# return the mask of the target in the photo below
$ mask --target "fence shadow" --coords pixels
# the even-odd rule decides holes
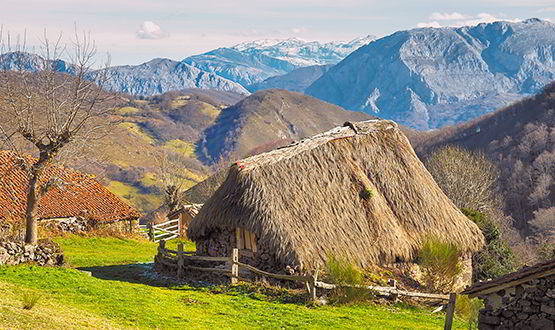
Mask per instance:
[[[103,266],[81,267],[77,268],[78,270],[83,271],[90,272],[91,276],[99,279],[141,284],[158,287],[168,287],[177,284],[176,280],[155,271],[153,263],[135,263],[133,264],[111,265]]]
[[[289,288],[264,285],[243,283],[231,286],[220,283],[216,283],[201,281],[177,281],[174,275],[167,275],[154,271],[154,263],[137,263],[133,264],[113,265],[102,266],[84,267],[76,268],[81,271],[90,272],[91,276],[100,279],[105,280],[118,281],[164,288],[180,291],[205,291],[211,294],[220,294],[234,296],[240,295],[256,300],[261,300],[284,303],[297,304],[304,305],[307,301],[307,294],[302,290],[296,290]],[[200,273],[197,275],[204,275]]]

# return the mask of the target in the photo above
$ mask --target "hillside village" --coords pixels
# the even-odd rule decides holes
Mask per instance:
[[[455,26],[426,26],[398,31],[381,37],[370,34],[344,42],[309,42],[297,38],[256,40],[219,48],[176,60],[158,57],[138,65],[113,65],[99,58],[98,45],[88,33],[76,33],[68,46],[44,36],[42,53],[29,48],[17,37],[0,39],[0,329],[147,328],[207,328],[486,329],[555,329],[555,71],[555,24],[548,20],[534,18],[522,20],[495,20]],[[170,37],[145,22],[136,37],[159,41]]]

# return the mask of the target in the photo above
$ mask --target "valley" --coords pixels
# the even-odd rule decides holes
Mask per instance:
[[[36,10],[16,13],[17,2],[5,6],[9,14],[0,27],[0,299],[0,329],[174,329],[268,329],[544,329],[555,328],[555,54],[555,11],[540,4],[460,4],[460,10],[439,12],[428,3],[403,3],[403,15],[381,3],[307,1],[250,3],[231,0],[225,3],[146,2],[99,4],[56,3],[57,10],[35,3]],[[44,22],[33,12],[44,11],[52,26],[77,18],[101,31],[98,43],[87,30],[53,37],[44,29],[43,37],[30,41],[39,31],[31,24],[32,33],[14,34],[9,30],[23,22]],[[112,47],[117,66],[99,54]]]

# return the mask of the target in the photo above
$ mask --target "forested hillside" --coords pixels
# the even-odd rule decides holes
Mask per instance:
[[[497,164],[500,170],[500,191],[504,200],[504,212],[512,217],[515,227],[524,235],[545,243],[555,232],[555,83],[550,83],[541,93],[468,123],[453,127],[449,127],[435,132],[415,135],[413,141],[417,151],[423,158],[440,145],[455,144],[471,150],[482,151]]]

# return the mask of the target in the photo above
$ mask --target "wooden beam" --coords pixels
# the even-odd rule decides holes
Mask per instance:
[[[244,235],[245,249],[250,250],[252,250],[251,246],[251,242],[250,233],[248,230],[244,230]]]
[[[474,292],[468,294],[469,298],[473,298],[479,296],[486,295],[500,291],[504,289],[522,284],[535,279],[550,276],[555,274],[555,268],[554,268],[528,276],[524,278],[519,279],[504,283],[499,284],[495,286]]]
[[[268,277],[286,280],[297,281],[311,281],[313,277],[305,276],[285,275],[266,272],[258,269],[250,265],[239,262],[235,262],[233,263],[243,268],[245,268],[257,274],[262,275]]]
[[[424,293],[416,292],[411,292],[403,290],[399,290],[393,287],[368,286],[360,286],[372,290],[373,290],[379,293],[384,294],[394,294],[413,297],[423,298],[427,298],[445,300],[449,300],[449,295],[435,294]],[[316,286],[321,288],[328,289],[334,289],[338,287],[337,285],[325,283],[323,282],[317,281]]]
[[[236,247],[232,250],[232,254],[231,273],[232,277],[231,278],[231,284],[235,284],[238,283],[239,268],[238,265],[239,255],[239,251]]]
[[[255,234],[251,232],[250,236],[251,238],[251,251],[252,249],[253,253],[256,253],[257,251],[257,245],[256,238]]]
[[[449,297],[449,301],[447,307],[445,321],[444,326],[444,330],[451,330],[454,316],[456,301],[456,293],[450,293]]]
[[[191,266],[187,266],[184,268],[188,269],[200,271],[212,272],[216,272],[228,274],[231,274],[231,272],[229,269],[213,268],[208,268]]]
[[[183,247],[183,243],[179,243],[178,245],[177,262],[177,274],[178,278],[181,278],[183,275],[183,270],[184,272],[183,265],[184,267],[184,262],[183,258],[184,258],[183,252],[184,248]]]
[[[241,228],[237,227],[236,228],[236,248],[239,249],[244,249],[244,245],[242,241],[241,234]]]

